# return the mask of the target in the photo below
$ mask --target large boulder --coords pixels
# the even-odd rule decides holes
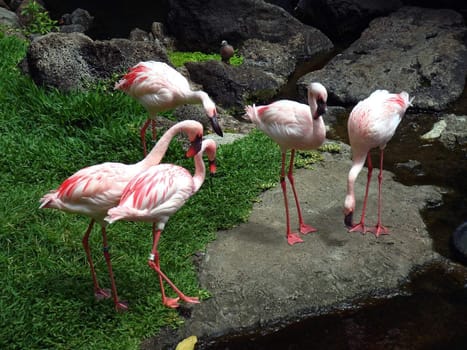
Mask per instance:
[[[63,91],[84,89],[99,80],[111,78],[113,73],[121,73],[140,61],[145,60],[155,60],[169,62],[164,48],[156,42],[132,41],[125,39],[114,39],[107,41],[95,41],[81,33],[50,33],[32,40],[27,53],[27,70],[35,82],[39,85],[55,87]]]
[[[401,0],[368,0],[364,1],[360,0],[299,0],[296,6],[295,13],[298,18],[305,23],[311,24],[322,31],[331,38],[336,41],[343,41],[358,37],[362,30],[366,28],[371,20],[380,16],[387,15],[402,6]]]
[[[228,2],[221,0],[204,1],[200,0],[169,0],[170,6],[167,21],[167,26],[172,35],[177,39],[177,46],[183,50],[194,51],[219,52],[221,40],[226,40],[238,48],[242,42],[248,39],[257,39],[273,43],[279,43],[289,48],[292,56],[313,55],[324,50],[330,50],[333,46],[329,39],[317,29],[303,24],[280,7],[266,3],[261,0],[240,0],[233,2]]]
[[[189,62],[185,64],[190,76],[191,80],[203,86],[203,90],[207,92],[216,103],[236,114],[243,114],[244,105],[249,101],[266,101],[276,95],[280,89],[282,85],[265,72],[257,68],[245,66],[233,66],[225,64],[219,61],[207,61],[205,62]]]
[[[467,72],[467,48],[464,40],[467,30],[461,15],[453,10],[440,9],[436,10],[413,7],[404,7],[389,16],[373,20],[368,29],[363,32],[360,38],[347,49],[332,59],[323,69],[309,73],[298,80],[298,92],[304,96],[307,84],[311,81],[319,81],[327,87],[332,103],[346,106],[353,105],[370,94],[373,90],[382,88],[397,92],[404,90],[415,96],[414,106],[421,109],[434,110],[442,110],[459,97],[463,91]]]
[[[7,26],[15,28],[19,28],[21,26],[20,25],[18,17],[15,12],[14,12],[2,7],[0,7],[0,25],[3,26]]]

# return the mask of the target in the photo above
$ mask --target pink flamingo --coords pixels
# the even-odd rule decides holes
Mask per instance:
[[[175,108],[184,104],[202,104],[214,130],[220,136],[224,136],[218,122],[216,106],[206,92],[200,90],[196,91],[192,90],[187,79],[176,70],[165,63],[152,61],[147,61],[139,63],[130,69],[128,73],[115,85],[115,89],[121,90],[130,96],[138,100],[148,112],[150,116],[141,128],[141,138],[143,146],[144,155],[146,155],[146,150],[145,135],[147,127],[152,123],[153,141],[156,137],[155,132],[155,119],[158,113]]]
[[[344,204],[345,224],[349,229],[349,232],[373,232],[377,237],[381,234],[388,234],[388,229],[381,224],[381,188],[383,176],[383,156],[385,147],[394,134],[396,129],[407,109],[410,106],[413,99],[409,100],[409,96],[407,92],[402,92],[398,94],[394,94],[384,90],[376,90],[367,98],[359,102],[353,109],[348,120],[348,127],[349,139],[352,151],[352,166],[348,174],[347,193]],[[379,189],[378,190],[378,218],[376,226],[373,228],[365,228],[365,214],[367,202],[369,186],[372,174],[372,165],[370,153],[371,148],[380,147],[380,170],[378,178]],[[365,158],[367,159],[368,172],[361,219],[359,223],[354,225],[352,220],[355,207],[355,203],[354,184],[358,175],[364,166]]]
[[[282,163],[280,175],[280,182],[282,189],[285,203],[286,219],[286,236],[288,244],[292,245],[303,241],[298,234],[291,231],[287,196],[286,194],[285,171],[286,153],[288,149],[291,149],[290,161],[287,175],[293,191],[298,214],[300,233],[305,234],[316,231],[317,229],[304,223],[294,183],[293,171],[295,150],[306,150],[318,148],[325,141],[325,125],[322,116],[326,112],[327,92],[324,86],[319,83],[311,83],[308,88],[308,105],[288,100],[280,100],[264,106],[246,106],[246,116],[281,147],[282,159]]]
[[[180,209],[189,198],[197,192],[204,181],[205,175],[205,167],[202,157],[204,151],[207,155],[210,163],[210,171],[212,175],[216,170],[215,160],[216,152],[216,143],[212,140],[203,140],[201,151],[194,156],[195,168],[195,173],[193,177],[189,171],[182,167],[171,164],[159,164],[144,171],[130,181],[126,187],[120,201],[119,205],[109,210],[108,215],[105,219],[109,224],[119,220],[153,222],[153,244],[148,263],[150,267],[158,273],[163,305],[174,309],[179,306],[179,300],[189,303],[199,303],[198,298],[185,296],[166,275],[160,270],[159,254],[157,248],[161,234],[170,217]],[[165,294],[163,280],[165,280],[178,296],[177,298],[168,298]]]
[[[106,229],[107,222],[103,220],[108,210],[118,204],[125,187],[134,176],[153,165],[159,164],[165,153],[171,140],[177,133],[182,132],[187,135],[192,144],[186,155],[191,157],[200,150],[203,131],[203,126],[199,122],[187,120],[176,124],[167,131],[144,159],[137,163],[129,165],[120,163],[108,162],[84,168],[80,170],[63,182],[58,188],[43,196],[40,200],[40,208],[52,208],[71,213],[80,214],[90,217],[91,221],[84,235],[82,242],[90,266],[94,287],[94,292],[96,299],[110,298],[109,290],[100,289],[97,279],[88,242],[90,234],[95,222],[101,225],[105,258],[110,278],[114,303],[117,310],[126,310],[128,307],[127,303],[119,301],[116,286],[114,279],[107,240]]]

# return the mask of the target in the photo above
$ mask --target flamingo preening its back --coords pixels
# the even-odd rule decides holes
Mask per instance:
[[[179,300],[189,303],[199,303],[198,298],[185,296],[166,275],[160,270],[159,255],[157,248],[161,234],[171,216],[177,212],[191,196],[197,192],[205,180],[205,166],[202,156],[205,151],[210,163],[210,172],[215,173],[216,167],[215,163],[216,149],[216,143],[212,140],[203,140],[200,152],[194,156],[195,166],[195,173],[193,177],[189,171],[182,167],[171,164],[161,164],[151,167],[131,180],[126,187],[119,204],[108,211],[108,215],[105,219],[109,224],[119,220],[153,222],[153,244],[148,263],[151,268],[158,273],[163,305],[174,308],[179,306]],[[179,297],[176,298],[168,298],[165,293],[163,281],[167,282]]]
[[[141,129],[141,138],[143,146],[144,155],[146,155],[145,133],[148,126],[152,121],[153,139],[155,139],[155,119],[158,113],[175,108],[181,105],[188,104],[202,104],[206,114],[210,121],[214,131],[220,136],[224,136],[218,121],[216,106],[206,92],[200,90],[196,91],[192,90],[187,79],[176,70],[167,64],[162,62],[150,61],[141,62],[134,66],[129,71],[120,81],[115,84],[115,88],[124,92],[139,101],[149,113],[149,117]]]
[[[348,174],[347,193],[344,204],[345,224],[351,232],[355,231],[364,233],[367,232],[372,232],[377,236],[388,233],[388,229],[381,224],[381,205],[382,201],[381,190],[383,175],[383,156],[386,145],[393,136],[395,131],[407,109],[410,106],[413,99],[409,100],[409,96],[407,92],[402,92],[398,94],[390,93],[386,90],[376,90],[367,98],[359,102],[353,109],[348,120],[348,129],[349,139],[352,151],[352,166]],[[373,166],[371,160],[370,149],[380,147],[380,169],[378,179],[378,219],[375,227],[367,228],[365,225],[365,214],[368,196],[369,185],[371,179]],[[353,224],[352,218],[355,207],[355,202],[354,185],[357,177],[364,165],[366,158],[367,160],[368,174],[361,219],[358,224]]]
[[[325,127],[322,115],[326,112],[327,92],[324,86],[319,83],[311,83],[308,87],[307,95],[308,101],[308,105],[289,100],[280,100],[264,106],[246,106],[246,117],[280,146],[282,157],[282,162],[280,174],[280,182],[282,189],[285,203],[286,217],[286,237],[289,244],[292,245],[303,241],[297,233],[293,233],[290,226],[290,222],[285,179],[285,167],[287,150],[291,150],[290,160],[287,175],[293,191],[298,214],[300,233],[305,234],[316,231],[315,228],[304,223],[294,182],[293,172],[295,149],[304,150],[315,149],[322,145],[325,139]]]
[[[106,290],[99,287],[89,246],[89,236],[95,222],[101,225],[105,259],[108,267],[112,288],[113,299],[117,310],[124,310],[128,307],[126,303],[119,300],[112,270],[109,250],[107,242],[106,227],[107,223],[104,219],[109,209],[118,205],[124,188],[133,177],[152,166],[160,163],[173,137],[180,132],[185,133],[192,144],[186,155],[191,157],[200,150],[203,131],[203,126],[199,122],[188,120],[174,125],[164,134],[146,157],[139,162],[131,165],[112,162],[108,162],[84,168],[80,170],[64,181],[58,188],[43,196],[40,200],[40,208],[52,208],[71,213],[80,214],[90,217],[91,221],[86,231],[82,241],[90,267],[94,286],[95,298],[100,299],[110,297],[110,293]]]

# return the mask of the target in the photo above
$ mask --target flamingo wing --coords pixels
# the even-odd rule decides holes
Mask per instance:
[[[403,101],[398,94],[391,94],[385,90],[376,90],[366,99],[359,102],[353,109],[349,118],[348,129],[349,127],[349,136],[351,144],[357,144],[364,139],[366,146],[370,149],[376,147],[384,147],[394,134],[396,129],[400,122],[403,114],[406,108]]]
[[[125,165],[120,163],[104,163],[82,169],[64,181],[58,188],[58,189],[47,194],[40,200],[42,207],[47,207],[61,209],[69,212],[87,215],[99,219],[105,215],[108,209],[118,204],[124,189],[130,179],[140,171],[139,167]]]
[[[189,84],[186,78],[173,68],[162,62],[149,61],[147,62],[141,62],[135,66],[116,84],[116,88],[125,92],[134,98],[138,99],[146,107],[151,107],[158,106],[161,110],[173,108],[177,105],[178,101],[190,88]]]
[[[256,107],[259,121],[257,126],[280,145],[289,148],[295,148],[296,144],[301,142],[300,140],[313,129],[310,106],[289,100],[280,100],[269,105]]]
[[[170,164],[161,164],[152,167],[141,173],[130,181],[126,187],[123,193],[118,207],[109,210],[109,223],[121,219],[146,221],[150,222],[159,221],[165,222],[173,214],[179,209],[194,192],[194,185],[192,176],[187,170],[181,167]]]

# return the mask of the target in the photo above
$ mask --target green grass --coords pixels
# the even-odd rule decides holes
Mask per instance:
[[[200,52],[190,52],[174,51],[169,53],[169,58],[171,62],[175,67],[179,67],[183,66],[187,62],[201,62],[211,60],[221,61],[221,57],[220,54],[208,54]],[[243,57],[238,55],[237,49],[231,58],[229,63],[234,66],[243,64]]]
[[[109,227],[109,238],[115,277],[121,298],[130,302],[131,310],[125,314],[116,313],[110,300],[99,303],[93,300],[91,279],[81,240],[88,223],[87,218],[48,209],[38,210],[38,200],[43,194],[56,187],[66,178],[82,167],[107,161],[134,163],[142,157],[138,131],[147,114],[138,103],[120,92],[115,92],[104,84],[87,92],[63,93],[38,87],[15,67],[25,54],[26,44],[18,39],[0,35],[0,148],[2,152],[0,159],[0,328],[0,349],[137,349],[141,341],[156,334],[162,326],[177,327],[183,320],[176,311],[162,307],[156,274],[147,265],[147,257],[151,247],[150,224],[119,222]],[[230,228],[246,220],[259,193],[277,183],[280,159],[279,148],[261,132],[254,132],[231,145],[220,146],[218,153],[218,174],[213,178],[207,179],[199,192],[170,220],[159,244],[162,268],[178,287],[189,295],[209,296],[209,292],[200,288],[190,257],[215,238],[217,230]],[[91,245],[101,286],[109,287],[107,271],[101,248],[100,232],[96,227],[91,238]],[[182,145],[173,141],[163,161],[180,164],[192,170],[192,161],[184,158]]]

